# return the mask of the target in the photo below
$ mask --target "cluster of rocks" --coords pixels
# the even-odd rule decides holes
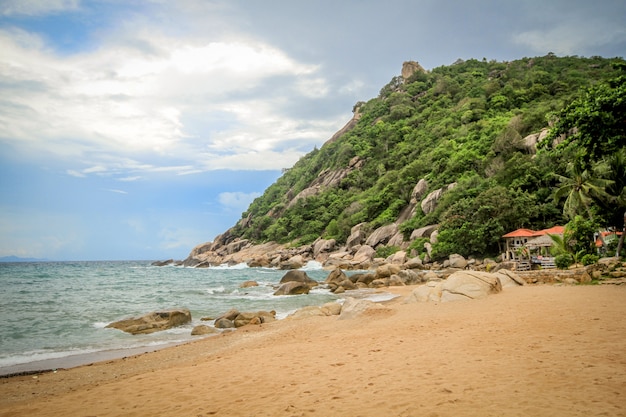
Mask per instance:
[[[496,265],[497,270],[493,272],[478,271],[458,268],[465,260],[455,255],[449,261],[451,265],[458,266],[437,271],[406,268],[396,264],[384,264],[371,271],[348,275],[338,268],[330,272],[324,282],[320,283],[310,278],[305,271],[293,270],[286,272],[273,295],[307,294],[312,287],[323,285],[335,293],[364,288],[378,288],[390,286],[417,285],[404,301],[408,303],[417,302],[443,302],[478,299],[500,292],[504,288],[520,286],[530,283],[577,284],[598,280],[610,284],[626,284],[626,264],[617,258],[603,258],[597,264],[565,271],[552,270],[515,272],[509,269],[501,268],[502,264]],[[134,334],[147,334],[190,323],[191,315],[187,309],[174,309],[148,313],[142,316],[120,320],[105,326]],[[215,319],[203,317],[203,321],[214,320],[213,326],[202,324],[194,327],[191,334],[196,335],[219,333],[225,329],[234,329],[248,325],[257,325],[276,321],[276,311],[241,312],[237,310],[231,310]],[[333,302],[318,306],[303,307],[286,318],[297,319],[316,316],[337,316],[341,319],[353,318],[372,309],[386,309],[386,307],[372,301],[347,297],[343,304]],[[259,285],[253,281],[246,281],[240,285],[246,287]]]

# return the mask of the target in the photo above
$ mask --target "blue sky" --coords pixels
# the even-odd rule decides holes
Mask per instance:
[[[626,2],[615,0],[472,1],[430,0],[321,0],[317,1],[163,0],[0,0],[0,257],[12,255],[63,260],[92,260],[185,258],[194,245],[210,240],[236,223],[247,206],[301,156],[322,144],[349,120],[354,103],[375,97],[382,86],[400,72],[402,61],[415,60],[428,69],[468,58],[506,60],[545,54],[620,57],[626,56]]]

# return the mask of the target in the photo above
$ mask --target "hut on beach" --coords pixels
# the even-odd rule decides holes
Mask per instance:
[[[564,230],[564,226],[555,226],[551,228],[538,231],[522,228],[508,233],[502,236],[504,240],[504,251],[502,255],[503,261],[512,261],[517,263],[517,270],[527,270],[531,269],[533,264],[539,265],[543,268],[555,268],[554,258],[550,256],[549,250],[553,243],[550,235],[558,235],[563,236]]]

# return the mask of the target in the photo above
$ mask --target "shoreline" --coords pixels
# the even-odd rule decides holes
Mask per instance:
[[[91,352],[72,354],[55,358],[43,359],[0,367],[0,379],[18,376],[32,375],[70,369],[102,362],[140,355],[191,343],[199,342],[206,338],[217,337],[223,334],[233,332],[238,329],[226,329],[219,333],[195,337],[189,340],[163,343],[158,345],[151,345],[102,350]],[[401,287],[390,287],[382,290],[370,289],[366,291],[361,290],[348,291],[344,295],[358,298],[371,299],[378,303],[386,303],[392,301],[398,295],[393,295],[399,291],[393,289]],[[285,320],[285,316],[277,321]]]
[[[403,303],[413,287],[395,287],[389,291],[400,296],[354,319],[341,320],[334,316],[284,320],[255,326],[244,326],[236,331],[150,352],[42,374],[0,379],[0,415],[97,415],[102,417],[120,415],[217,415],[228,416],[261,415],[275,416],[318,415],[437,415],[441,416],[498,415],[626,415],[626,404],[621,397],[626,387],[626,321],[617,319],[626,313],[626,286],[562,286],[540,285],[508,289],[481,300],[440,303]]]
[[[85,353],[81,353],[54,358],[35,361],[0,367],[0,379],[5,378],[11,378],[15,376],[31,375],[75,368],[81,366],[90,365],[96,363],[125,358],[126,357],[139,355],[173,347],[182,344],[191,343],[202,339],[200,337],[195,340],[167,343],[155,346],[143,346],[127,348],[113,349]]]

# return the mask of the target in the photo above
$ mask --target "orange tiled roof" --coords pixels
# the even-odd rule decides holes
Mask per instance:
[[[603,246],[603,238],[607,236],[612,235],[621,236],[623,232],[616,231],[618,232],[608,231],[602,231],[604,232],[600,232],[600,234],[596,240],[595,244],[598,248]]]
[[[537,235],[554,234],[561,234],[561,236],[564,232],[564,226],[560,226],[555,226],[551,227],[553,228],[545,229],[537,232],[536,231]]]
[[[526,229],[522,228],[506,234],[501,237],[505,238],[526,237],[535,237],[544,235],[549,234],[564,234],[564,226],[554,226],[551,228],[538,231],[534,231],[530,229]]]
[[[525,237],[530,237],[534,236],[534,231],[529,229],[525,229],[521,228],[523,229],[518,229],[512,232],[506,233],[508,234],[503,235],[504,238]]]

